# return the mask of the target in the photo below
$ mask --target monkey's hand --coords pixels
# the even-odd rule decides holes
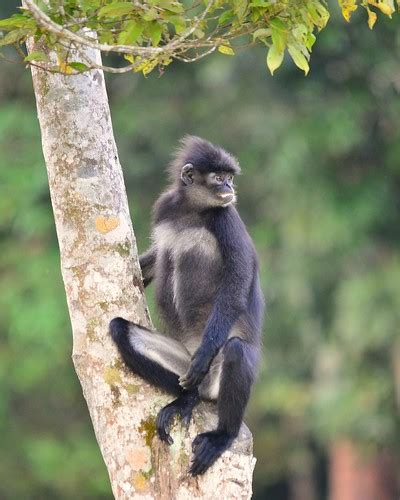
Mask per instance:
[[[207,353],[198,349],[193,356],[187,373],[179,378],[179,383],[182,388],[186,390],[192,390],[198,386],[202,381],[209,370],[212,361],[212,357]]]
[[[156,426],[160,439],[170,445],[173,444],[173,440],[169,433],[169,430],[175,415],[180,415],[185,426],[188,427],[191,419],[193,409],[199,401],[199,395],[197,390],[194,391],[184,392],[175,400],[160,410],[160,411],[157,417]]]

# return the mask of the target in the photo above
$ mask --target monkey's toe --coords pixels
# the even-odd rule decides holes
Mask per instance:
[[[186,410],[182,412],[181,417],[182,415],[182,421],[184,426],[187,428],[189,427],[192,416],[193,410],[192,408],[187,408]]]
[[[221,456],[223,452],[229,448],[234,438],[221,431],[212,431],[207,433],[199,434],[192,443],[193,456],[192,463],[189,472],[191,475],[196,476],[205,473],[208,468]]]
[[[169,430],[174,417],[177,413],[176,408],[170,405],[168,405],[161,409],[157,417],[156,424],[157,432],[160,439],[170,445],[173,445],[173,440],[169,433]]]

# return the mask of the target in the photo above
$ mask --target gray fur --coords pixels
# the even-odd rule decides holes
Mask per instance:
[[[263,313],[263,299],[259,283],[257,258],[253,244],[235,207],[236,196],[233,176],[241,171],[237,161],[223,149],[197,137],[186,136],[169,168],[171,183],[169,189],[160,196],[154,207],[152,246],[140,259],[145,286],[154,280],[156,302],[166,330],[165,335],[150,331],[118,317],[111,321],[110,330],[124,359],[132,369],[148,381],[177,395],[177,399],[161,410],[157,418],[157,430],[161,439],[172,444],[168,429],[174,414],[179,414],[187,420],[199,397],[218,401],[218,428],[200,435],[195,440],[194,458],[190,471],[195,475],[203,473],[231,443],[238,433],[256,374],[260,350]],[[208,454],[199,451],[203,446]]]

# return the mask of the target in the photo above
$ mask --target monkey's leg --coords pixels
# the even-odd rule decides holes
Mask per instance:
[[[184,391],[179,384],[179,377],[186,372],[189,366],[191,357],[185,346],[176,340],[156,332],[152,332],[146,328],[121,318],[115,318],[110,323],[110,332],[125,363],[137,374],[147,381],[159,388],[178,396],[178,398],[161,410],[157,418],[157,427],[160,438],[172,445],[172,439],[169,434],[168,430],[175,415],[179,414],[188,425],[193,409],[199,400],[198,391]]]
[[[224,451],[228,449],[239,432],[246,406],[249,399],[251,387],[255,377],[255,368],[257,361],[257,355],[254,347],[237,337],[233,337],[228,340],[223,350],[223,364],[218,399],[218,426],[216,430],[200,434],[196,437],[192,444],[193,454],[192,464],[189,471],[194,476],[204,473],[217,459]]]

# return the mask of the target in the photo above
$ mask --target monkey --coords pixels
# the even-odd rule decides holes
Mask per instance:
[[[202,400],[217,401],[218,424],[216,429],[197,435],[192,444],[193,455],[189,473],[194,476],[204,473],[232,443],[239,433],[245,410],[257,372],[261,350],[261,334],[264,310],[264,299],[260,287],[257,255],[252,241],[235,207],[236,199],[234,176],[241,172],[238,161],[224,149],[196,136],[185,136],[168,169],[170,182],[167,190],[160,195],[153,208],[152,245],[139,259],[145,288],[154,280],[156,302],[161,319],[165,326],[165,334],[151,331],[144,327],[121,318],[114,318],[110,323],[110,333],[123,359],[131,370],[152,384],[174,395],[176,399],[162,409],[157,416],[156,425],[159,438],[170,445],[174,442],[168,431],[175,416],[180,416],[185,426],[189,424],[194,407]]]

